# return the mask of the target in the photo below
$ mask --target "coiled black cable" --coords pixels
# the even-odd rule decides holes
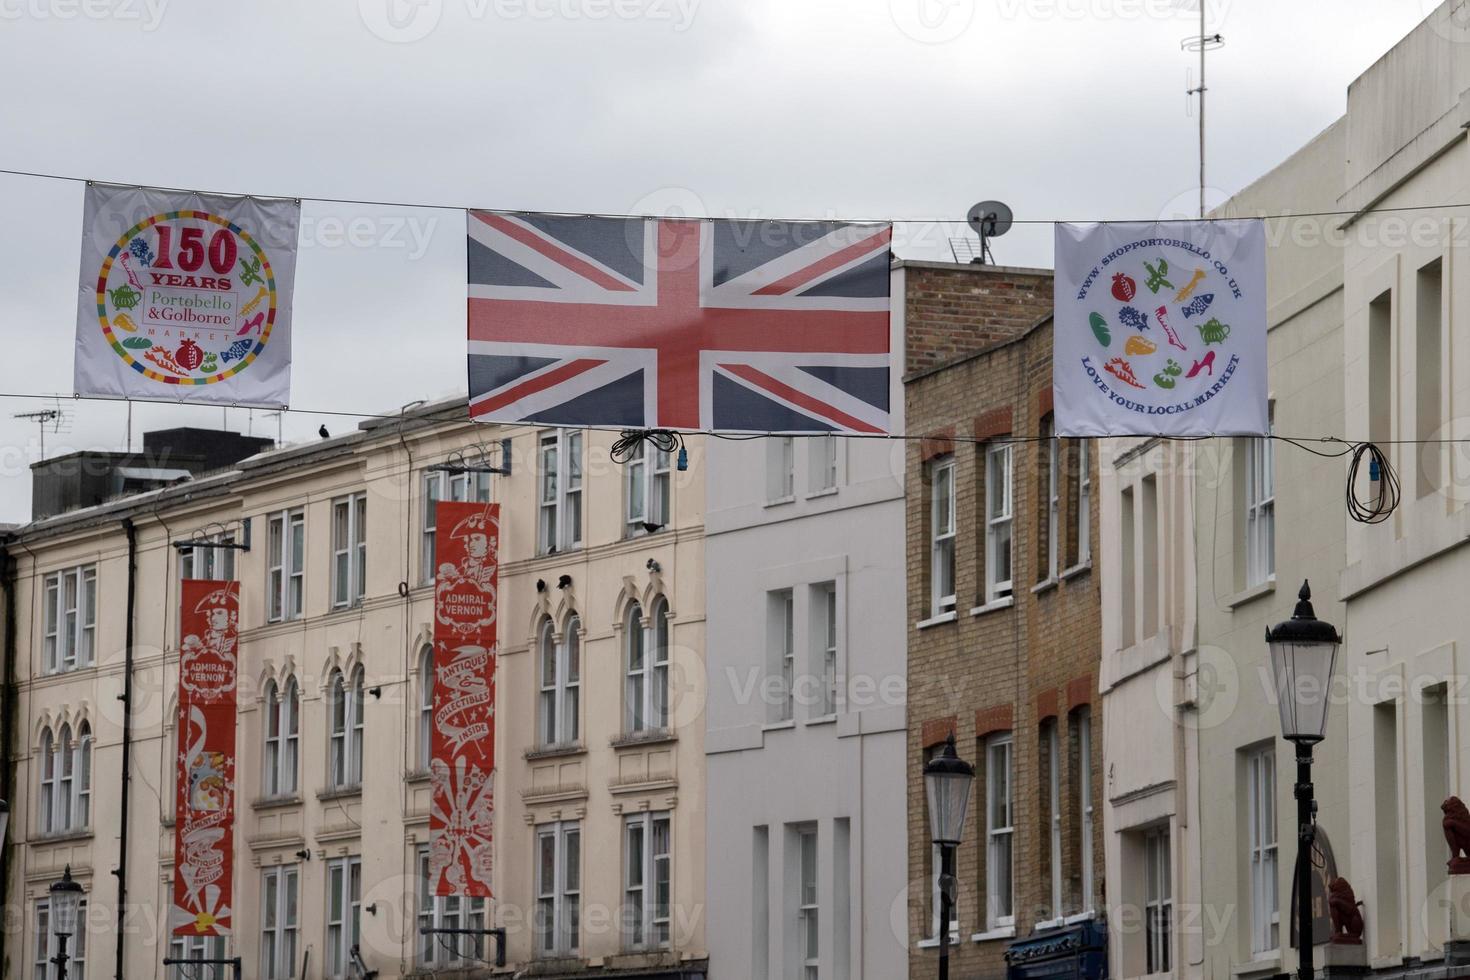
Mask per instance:
[[[659,451],[673,455],[677,449],[680,457],[680,470],[685,468],[684,463],[686,458],[682,435],[676,431],[661,429],[635,430],[624,430],[610,449],[610,457],[615,463],[623,464],[634,458],[638,453],[641,445],[646,442]]]
[[[1398,508],[1401,498],[1400,482],[1385,453],[1374,443],[1362,442],[1354,445],[1348,471],[1346,501],[1348,513],[1356,521],[1367,524],[1376,524],[1385,521]],[[1360,494],[1358,487],[1360,469],[1365,456],[1368,460],[1368,493]]]

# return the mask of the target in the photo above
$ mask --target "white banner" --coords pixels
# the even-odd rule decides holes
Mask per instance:
[[[77,395],[280,408],[290,401],[291,314],[300,209],[299,201],[185,193],[88,183],[85,198],[74,382]]]
[[[1257,219],[1186,222],[1091,224],[1056,224],[1053,392],[1057,433],[1062,436],[1157,435],[1166,436],[1265,435],[1269,428],[1266,345],[1265,242],[1263,224]]]

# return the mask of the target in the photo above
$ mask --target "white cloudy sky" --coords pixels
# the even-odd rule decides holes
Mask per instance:
[[[517,209],[627,213],[691,211],[734,216],[959,218],[979,198],[1001,198],[1027,219],[1151,217],[1190,206],[1196,180],[1196,133],[1184,91],[1196,81],[1178,41],[1198,28],[1189,0],[329,0],[225,4],[192,0],[0,0],[0,168],[205,190]],[[380,412],[463,388],[463,216],[455,211],[306,202],[297,283],[292,414],[284,421],[287,440],[356,424],[321,411]],[[1343,112],[1347,84],[1425,16],[1435,0],[1209,0],[1209,30],[1223,32],[1228,45],[1210,61],[1211,185],[1228,195],[1268,169]],[[82,184],[0,174],[0,290],[0,393],[61,394],[69,425],[47,436],[47,451],[122,447],[124,407],[70,399]],[[40,457],[36,427],[10,418],[48,403],[0,396],[0,521],[25,520],[30,508],[29,464]],[[250,424],[246,411],[137,405],[134,426]],[[994,247],[1003,264],[1050,265],[1050,228],[1021,226]],[[948,227],[899,225],[898,254],[948,257]],[[274,435],[276,423],[256,416],[255,433]]]

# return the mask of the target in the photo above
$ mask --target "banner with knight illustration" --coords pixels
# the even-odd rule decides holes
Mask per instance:
[[[232,896],[236,771],[237,646],[239,591],[238,582],[187,580],[182,583],[180,677],[178,698],[175,851],[172,924],[174,935],[223,936],[232,933]]]
[[[1057,435],[1068,437],[1136,435],[1185,437],[1266,435],[1269,430],[1268,403],[1265,238],[1261,220],[1245,219],[1146,223],[1057,224],[1055,230],[1053,394]]]
[[[73,389],[77,395],[282,408],[289,402],[292,306],[300,208],[300,201],[166,191],[88,182],[85,195]]]
[[[434,650],[435,674],[431,747],[432,803],[430,825],[430,869],[435,895],[492,896],[495,741],[495,676],[497,653],[497,614],[499,505],[471,502],[437,503]]]

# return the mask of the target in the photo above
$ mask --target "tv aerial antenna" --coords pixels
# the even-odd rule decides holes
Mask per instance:
[[[971,247],[968,261],[974,264],[994,264],[994,257],[989,244],[991,239],[1004,234],[1013,226],[1013,214],[1008,205],[998,201],[983,201],[974,205],[967,214],[967,222],[979,237],[979,250],[977,254]],[[958,251],[952,241],[952,249],[958,262]]]
[[[54,407],[27,412],[13,413],[12,418],[37,423],[40,443],[40,459],[45,460],[45,438],[49,427],[53,435],[70,430],[71,416],[61,407],[59,397]]]
[[[1199,95],[1199,218],[1204,219],[1206,211],[1206,57],[1208,53],[1224,46],[1223,36],[1218,33],[1210,34],[1206,32],[1206,0],[1193,0],[1199,7],[1199,33],[1181,40],[1181,49],[1188,52],[1197,52],[1199,57],[1199,83],[1197,87],[1188,88],[1186,92],[1187,97]]]

